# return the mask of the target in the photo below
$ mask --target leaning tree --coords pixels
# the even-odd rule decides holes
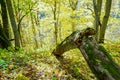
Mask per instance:
[[[81,51],[82,54],[89,66],[91,70],[99,80],[119,80],[120,78],[120,67],[113,61],[111,57],[107,52],[104,47],[98,44],[94,36],[95,34],[95,30],[91,28],[88,28],[82,31],[77,31],[73,32],[73,33],[61,42],[61,44],[60,44],[55,48],[57,49],[54,49],[53,53],[59,61],[60,57],[61,58],[65,59],[62,57],[61,57],[63,53],[72,49],[77,48]]]

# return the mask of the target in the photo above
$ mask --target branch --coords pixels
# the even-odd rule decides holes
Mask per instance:
[[[24,17],[32,11],[34,6],[32,6],[29,10],[29,11],[24,14],[19,20],[18,25],[18,30],[20,34],[20,25]],[[33,4],[35,5],[37,2],[37,1]]]

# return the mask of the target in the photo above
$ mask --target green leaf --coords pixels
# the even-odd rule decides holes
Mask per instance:
[[[52,80],[57,80],[57,78],[55,77],[53,77]]]

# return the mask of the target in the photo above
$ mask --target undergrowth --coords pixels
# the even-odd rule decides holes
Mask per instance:
[[[14,48],[10,47],[9,46],[8,50],[4,49],[0,49],[0,80],[36,80],[40,79],[47,80],[45,79],[56,80],[68,80],[66,79],[73,80],[89,80],[93,79],[96,80],[95,76],[94,75],[91,71],[82,55],[78,49],[75,49],[67,52],[63,54],[64,58],[63,63],[58,60],[57,60],[55,56],[51,54],[52,53],[44,49],[38,49],[30,50],[20,49],[17,51],[14,50]],[[103,45],[108,53],[110,54],[116,63],[120,65],[120,46],[119,44],[111,43],[105,43],[107,44],[103,44]]]

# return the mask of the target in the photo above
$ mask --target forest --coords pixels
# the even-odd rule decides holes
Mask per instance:
[[[0,0],[0,80],[120,80],[120,0]]]

